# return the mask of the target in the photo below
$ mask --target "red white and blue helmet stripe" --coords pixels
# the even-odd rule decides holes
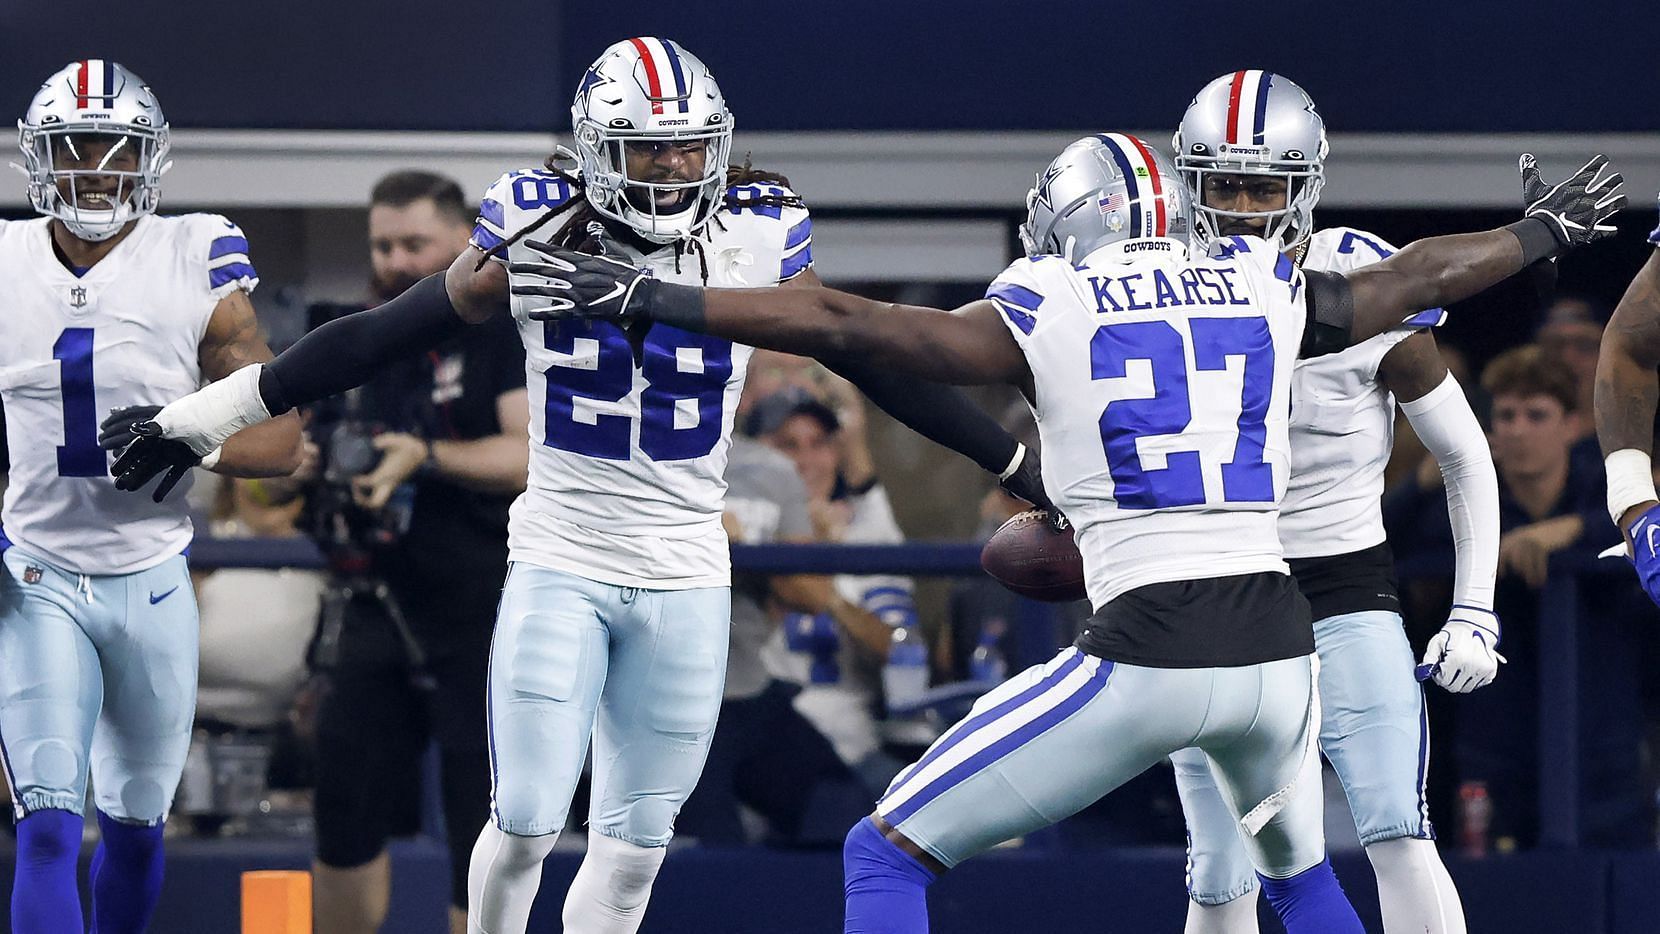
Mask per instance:
[[[1264,145],[1266,111],[1274,75],[1265,71],[1252,69],[1235,72],[1230,83],[1226,124],[1226,140],[1229,144]]]
[[[689,113],[689,97],[688,84],[677,47],[673,42],[653,37],[636,37],[628,40],[642,60],[652,114],[663,114],[665,103],[678,103],[678,112]]]
[[[88,59],[77,63],[74,81],[75,85],[76,107],[83,110],[95,107],[106,109],[112,109],[117,91],[115,84],[115,69],[108,67],[104,60]]]
[[[1125,181],[1129,205],[1129,236],[1135,238],[1164,237],[1169,234],[1169,221],[1162,179],[1154,157],[1146,144],[1134,136],[1118,133],[1108,133],[1097,136],[1118,167]]]

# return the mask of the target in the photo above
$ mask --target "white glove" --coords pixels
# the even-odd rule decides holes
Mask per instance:
[[[205,458],[217,450],[224,441],[240,430],[271,418],[258,389],[262,365],[254,363],[165,406],[146,424],[135,426],[134,431],[141,436],[157,436],[182,442],[197,454]]]
[[[1416,672],[1420,681],[1430,678],[1447,691],[1454,693],[1467,693],[1491,683],[1496,676],[1499,664],[1506,660],[1496,652],[1500,631],[1498,617],[1490,611],[1455,604],[1446,624],[1430,640]]]

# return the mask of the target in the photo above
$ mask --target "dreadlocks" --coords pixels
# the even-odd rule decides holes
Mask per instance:
[[[749,186],[763,185],[789,189],[789,181],[784,175],[752,167],[750,154],[746,153],[743,165],[728,167],[724,203],[726,210],[735,213],[743,209],[805,207],[805,202],[799,195],[752,191],[739,196],[736,190]],[[587,252],[598,250],[587,232],[591,223],[599,219],[599,213],[584,199],[548,241],[553,246]],[[480,269],[491,258],[505,253],[510,246],[551,221],[558,212],[550,211],[483,253],[474,269]],[[544,161],[545,169],[570,185],[573,191],[580,193],[584,186],[579,175],[566,169],[557,150]],[[707,262],[700,245],[696,246],[703,279],[708,280]],[[684,241],[675,243],[677,268]],[[710,220],[726,229],[717,212]]]

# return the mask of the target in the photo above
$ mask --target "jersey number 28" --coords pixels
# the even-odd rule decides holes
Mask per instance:
[[[1091,341],[1092,379],[1124,378],[1131,360],[1146,360],[1151,370],[1152,397],[1114,400],[1105,407],[1099,422],[1104,449],[1115,488],[1114,499],[1121,509],[1150,509],[1197,505],[1207,502],[1199,451],[1169,451],[1163,468],[1144,469],[1138,446],[1140,438],[1181,434],[1193,418],[1184,336],[1166,320],[1113,323],[1098,328]],[[1221,467],[1224,502],[1271,502],[1274,497],[1273,467],[1264,462],[1267,412],[1272,393],[1274,347],[1266,318],[1259,317],[1190,318],[1195,370],[1203,371],[1225,370],[1228,356],[1243,356],[1242,396],[1233,458]]]
[[[653,461],[687,460],[710,454],[722,435],[724,394],[733,368],[731,342],[658,324],[646,336],[640,370],[647,384],[640,395],[639,449]],[[578,338],[599,342],[594,366],[587,368],[555,364],[544,371],[546,386],[544,442],[547,446],[591,457],[615,460],[630,460],[631,418],[620,414],[596,414],[592,424],[575,418],[575,399],[618,403],[633,390],[635,369],[632,350],[624,332],[611,322],[593,322],[591,330],[577,323],[546,324],[543,344],[550,350],[574,355]],[[690,425],[675,427],[677,412],[682,412]]]

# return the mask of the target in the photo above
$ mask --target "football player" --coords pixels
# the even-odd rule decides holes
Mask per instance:
[[[511,309],[526,347],[531,409],[529,486],[510,511],[510,571],[496,625],[488,699],[493,778],[492,817],[475,844],[469,875],[469,931],[497,933],[524,931],[545,858],[560,832],[591,739],[593,783],[587,854],[566,898],[564,930],[586,934],[637,930],[677,814],[701,771],[721,700],[730,622],[728,541],[721,523],[726,453],[751,347],[665,325],[625,328],[610,322],[548,321],[528,315],[536,301],[514,300]],[[706,65],[672,41],[642,36],[614,44],[585,72],[572,105],[575,153],[559,151],[546,168],[509,172],[493,183],[482,200],[471,247],[443,274],[427,278],[391,303],[329,323],[238,383],[181,399],[136,430],[151,435],[134,444],[133,483],[164,462],[188,462],[204,450],[204,434],[223,434],[364,381],[377,367],[508,308],[509,264],[536,259],[520,239],[532,231],[561,246],[604,249],[669,281],[732,288],[815,286],[808,210],[779,176],[730,165],[733,117]],[[958,393],[845,360],[835,367],[902,420],[970,455],[1028,500],[1043,500],[1035,459]],[[130,427],[114,418],[112,434]]]
[[[1390,330],[1341,352],[1299,361],[1293,371],[1289,485],[1280,509],[1279,534],[1293,576],[1313,609],[1315,646],[1321,662],[1321,747],[1346,789],[1357,830],[1376,874],[1385,930],[1437,934],[1466,930],[1458,894],[1437,853],[1424,794],[1429,746],[1424,705],[1402,619],[1380,505],[1384,467],[1390,455],[1396,400],[1442,470],[1457,550],[1452,613],[1423,656],[1424,669],[1445,689],[1462,693],[1483,686],[1497,674],[1500,627],[1492,608],[1499,533],[1497,478],[1483,430],[1439,354],[1430,327],[1442,316],[1438,308],[1418,318],[1423,328]],[[1187,109],[1173,143],[1175,164],[1194,194],[1197,230],[1209,241],[1240,234],[1261,237],[1302,269],[1345,273],[1389,258],[1396,249],[1375,234],[1347,228],[1314,228],[1313,211],[1323,185],[1327,143],[1322,119],[1306,92],[1280,74],[1245,69],[1217,78],[1201,90]],[[1188,827],[1188,934],[1246,934],[1257,931],[1256,875],[1201,750],[1189,748],[1172,757]]]
[[[1607,504],[1611,518],[1623,533],[1642,584],[1651,599],[1660,605],[1660,496],[1656,492],[1651,463],[1655,418],[1660,386],[1655,370],[1660,366],[1660,249],[1652,254],[1625,291],[1606,330],[1598,362],[1594,394],[1595,423],[1607,473]],[[1649,242],[1660,248],[1660,227],[1649,235]]]
[[[162,876],[162,828],[185,760],[195,710],[198,619],[184,553],[193,533],[183,496],[160,500],[187,470],[170,472],[156,488],[156,502],[117,494],[97,432],[100,411],[161,402],[269,358],[248,295],[258,282],[243,231],[218,214],[156,215],[160,177],[168,166],[169,129],[156,97],[139,77],[115,62],[92,59],[70,63],[43,83],[18,126],[34,221],[0,221],[0,281],[7,283],[8,312],[0,317],[0,381],[11,461],[0,532],[0,746],[17,823],[18,851],[10,929],[21,934],[85,930],[75,881],[89,768],[102,840],[92,860],[92,931],[141,931],[154,907]],[[299,465],[300,425],[292,416],[227,439],[200,462],[223,475],[256,477],[286,474]]]
[[[845,848],[847,932],[926,931],[925,887],[938,873],[995,844],[1067,816],[1181,747],[1204,750],[1270,901],[1292,934],[1362,930],[1324,858],[1317,739],[1319,700],[1310,612],[1283,559],[1275,515],[1286,488],[1292,369],[1296,358],[1331,353],[1412,321],[1421,310],[1467,297],[1536,261],[1613,232],[1604,222],[1623,199],[1601,156],[1530,207],[1526,218],[1503,229],[1422,241],[1375,265],[1340,274],[1306,270],[1259,236],[1228,236],[1209,257],[1190,255],[1192,210],[1188,189],[1163,157],[1132,136],[1108,134],[1073,143],[1038,179],[1023,237],[1041,256],[1020,259],[993,282],[985,299],[951,312],[881,303],[826,289],[761,291],[702,289],[660,281],[617,260],[543,247],[543,260],[519,265],[514,294],[544,302],[531,313],[566,322],[583,319],[650,321],[796,353],[855,353],[932,380],[1019,385],[1034,406],[1045,452],[1045,484],[1075,527],[1095,616],[1074,646],[992,691],[891,785],[872,816],[850,831]]]

